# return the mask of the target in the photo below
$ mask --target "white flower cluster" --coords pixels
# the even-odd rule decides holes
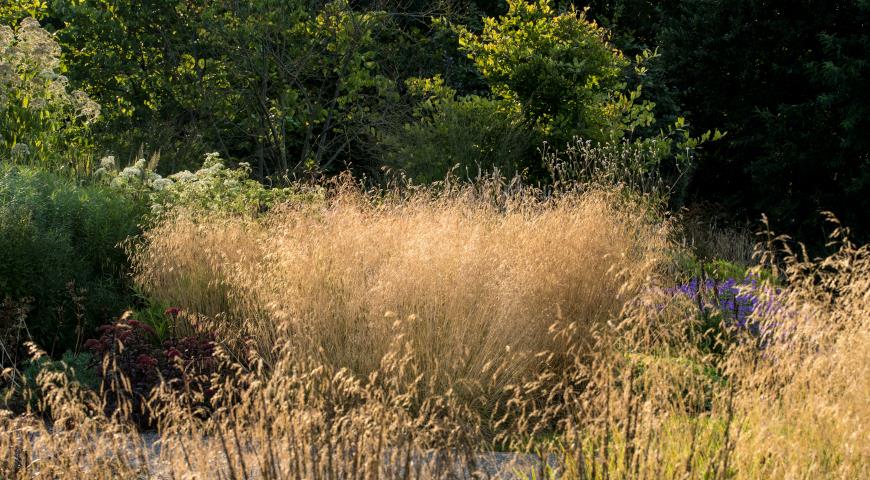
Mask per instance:
[[[181,171],[167,177],[177,183],[212,182],[219,178],[227,169],[222,160],[219,152],[206,153],[202,168],[193,173],[188,170]],[[229,187],[238,185],[239,181],[233,178],[229,178],[223,182]],[[239,165],[243,170],[247,168],[248,164],[244,163]]]
[[[174,174],[169,177],[177,182],[182,183],[187,183],[195,181],[197,178],[196,174],[192,173],[188,169]]]
[[[207,169],[218,166],[222,167],[223,163],[220,157],[220,152],[211,152],[206,154],[203,164],[203,169]]]
[[[20,25],[16,36],[18,52],[24,62],[29,62],[35,67],[53,70],[60,65],[60,57],[61,51],[60,47],[48,32],[42,28],[38,21],[31,17],[23,19]]]
[[[108,156],[103,158],[102,158],[100,162],[101,168],[108,169],[106,170],[111,170],[116,168],[116,164],[115,157],[113,156]]]
[[[4,110],[8,99],[8,93],[14,85],[17,80],[16,70],[14,67],[14,63],[10,60],[13,56],[11,52],[15,38],[14,31],[8,26],[4,25],[0,27],[0,111]]]
[[[51,108],[63,111],[87,124],[96,121],[100,115],[100,106],[83,91],[77,90],[70,92],[68,78],[57,73],[60,63],[61,48],[51,34],[42,28],[37,20],[30,18],[23,20],[16,31],[8,26],[0,26],[0,114],[8,108],[11,101],[33,111],[40,111]]]
[[[158,178],[153,180],[151,184],[152,188],[157,191],[161,191],[175,184],[172,179],[166,178]]]
[[[100,161],[100,167],[94,171],[94,176],[101,179],[108,180],[111,186],[118,188],[130,188],[137,189],[142,188],[156,191],[160,191],[168,187],[174,183],[173,179],[163,177],[150,169],[145,159],[139,159],[132,166],[128,166],[119,171],[114,156],[105,156]]]
[[[142,188],[156,192],[163,191],[176,185],[183,186],[189,190],[206,190],[215,188],[219,185],[230,189],[242,186],[241,178],[247,178],[250,168],[247,163],[242,163],[239,170],[227,169],[222,160],[219,153],[214,152],[206,155],[202,168],[194,172],[186,170],[175,173],[167,177],[163,177],[152,170],[145,159],[139,159],[132,165],[119,170],[114,156],[103,157],[100,161],[100,166],[94,172],[94,176],[104,180],[114,187],[121,188]]]
[[[176,208],[189,209],[193,211],[228,212],[245,213],[258,212],[264,206],[288,197],[293,193],[287,188],[268,189],[255,180],[251,179],[251,167],[246,163],[240,163],[238,168],[231,168],[226,166],[218,153],[211,153],[206,155],[202,168],[194,172],[184,170],[165,177],[158,176],[144,159],[140,159],[131,166],[119,170],[114,157],[108,156],[102,159],[95,175],[113,187],[132,193],[147,195],[151,203],[152,214],[161,215]]]

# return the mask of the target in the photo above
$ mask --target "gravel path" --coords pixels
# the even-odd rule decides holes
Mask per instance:
[[[412,455],[410,462],[411,478],[418,478],[417,472],[422,472],[421,478],[477,479],[481,478],[504,479],[514,479],[541,478],[541,461],[536,455],[495,452],[478,453],[474,457],[474,471],[470,470],[466,462],[450,458],[442,452],[430,451]],[[145,433],[140,435],[141,442],[130,442],[127,446],[122,443],[126,441],[119,437],[113,442],[106,439],[100,441],[101,448],[92,440],[77,440],[68,437],[63,441],[73,448],[72,452],[67,451],[64,455],[72,454],[81,457],[86,463],[88,458],[100,458],[104,461],[116,455],[126,456],[124,463],[131,462],[135,465],[143,461],[148,465],[141,478],[160,480],[173,478],[171,465],[160,458],[162,446],[157,433]],[[195,469],[206,470],[208,476],[191,478],[219,478],[221,472],[227,472],[227,465],[219,444],[210,450],[209,458],[197,458],[192,460]],[[386,451],[384,455],[380,470],[383,477],[404,478],[407,459],[395,451]],[[31,459],[37,469],[40,462],[52,462],[51,455],[47,450],[43,456],[39,452],[39,433],[30,437],[35,443],[36,452]],[[261,478],[257,466],[248,465],[248,471],[244,475],[237,470],[237,475],[253,480]],[[180,452],[170,452],[175,459],[184,458]],[[556,458],[550,458],[548,462],[553,467]],[[312,451],[309,460],[318,456]],[[79,464],[86,472],[89,466]],[[352,455],[345,455],[345,459],[352,459]]]
[[[464,465],[455,460],[453,465],[445,465],[442,458],[435,451],[426,454],[416,455],[411,461],[411,469],[432,472],[444,472],[444,476],[448,478],[486,478],[510,480],[517,479],[540,478],[541,461],[537,455],[496,452],[479,453],[475,456],[476,472],[472,472]],[[149,451],[150,470],[154,479],[166,479],[171,478],[168,465],[162,464],[159,459],[159,450],[158,435],[151,433],[142,434],[143,442]],[[219,454],[215,459],[215,471],[225,466],[223,459]],[[248,477],[252,480],[260,478],[256,468],[249,468]],[[397,473],[401,476],[404,467],[397,466]],[[390,455],[385,453],[385,461],[389,462]],[[550,466],[555,464],[555,459],[549,459]]]

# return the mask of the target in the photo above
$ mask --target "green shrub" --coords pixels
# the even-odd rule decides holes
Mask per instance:
[[[552,141],[562,143],[576,135],[600,141],[623,137],[626,115],[632,110],[639,93],[631,93],[629,99],[623,74],[632,65],[620,52],[610,45],[608,32],[586,18],[585,12],[572,9],[559,13],[550,0],[508,0],[508,14],[495,18],[486,18],[481,33],[475,33],[465,27],[458,27],[460,48],[473,61],[495,96],[518,106],[527,119]],[[644,115],[640,121],[647,124],[652,121],[651,115]]]
[[[35,342],[50,353],[72,349],[89,329],[124,309],[130,300],[126,277],[128,265],[126,256],[119,244],[139,231],[138,224],[148,207],[141,199],[99,186],[78,186],[72,180],[26,168],[0,168],[0,298],[30,299],[30,311],[27,318],[27,327]]]
[[[416,182],[429,182],[444,179],[447,172],[455,168],[460,176],[476,177],[480,173],[497,169],[503,174],[510,177],[526,168],[528,159],[533,157],[535,136],[513,104],[502,100],[485,98],[476,95],[458,96],[452,88],[445,86],[440,76],[430,79],[412,79],[406,82],[411,93],[421,98],[414,112],[415,121],[384,135],[385,165],[402,169]]]
[[[46,356],[33,359],[26,362],[22,373],[24,382],[26,386],[38,391],[39,375],[43,372],[64,372],[68,380],[77,383],[83,387],[96,390],[99,385],[99,378],[94,368],[95,361],[93,355],[88,352],[73,353],[72,351],[66,351],[60,360],[55,361]]]

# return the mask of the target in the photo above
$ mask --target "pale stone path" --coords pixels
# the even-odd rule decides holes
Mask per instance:
[[[433,453],[420,455],[411,460],[411,469],[432,472],[436,471],[443,472],[444,478],[471,479],[483,478],[513,480],[540,478],[541,460],[535,455],[496,452],[479,453],[475,455],[476,472],[472,472],[464,465],[457,461],[452,465],[444,465],[438,454]],[[168,466],[160,463],[158,451],[159,447],[157,434],[142,434],[142,439],[148,451],[149,467],[152,479],[167,479],[171,478]],[[250,468],[246,475],[252,480],[259,479],[259,475],[255,468]],[[215,465],[215,479],[218,475],[217,470],[225,465],[222,458],[218,455],[214,461],[221,465]],[[556,460],[551,458],[549,464],[554,465]],[[402,473],[401,466],[396,472]]]

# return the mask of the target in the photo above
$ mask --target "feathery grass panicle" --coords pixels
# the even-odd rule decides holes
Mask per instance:
[[[534,353],[555,348],[548,330],[560,314],[575,321],[586,330],[617,315],[623,304],[653,272],[667,245],[666,225],[647,220],[641,208],[615,207],[612,194],[597,192],[540,201],[529,193],[517,193],[498,206],[466,188],[439,195],[417,193],[400,198],[368,197],[354,190],[343,190],[320,207],[286,205],[259,221],[177,217],[146,234],[146,246],[136,258],[141,285],[153,296],[211,318],[220,318],[228,334],[255,340],[266,357],[275,344],[285,341],[295,342],[296,349],[365,377],[376,369],[390,345],[396,319],[414,318],[407,340],[425,359],[422,373],[451,386],[484,384],[494,392],[537,369]],[[507,349],[517,359],[494,384],[482,368],[503,358]],[[285,324],[291,334],[283,339],[278,333]]]

